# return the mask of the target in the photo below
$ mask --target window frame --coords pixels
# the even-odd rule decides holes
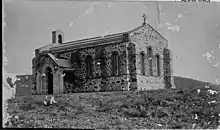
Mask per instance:
[[[93,59],[91,55],[87,55],[86,58],[85,62],[86,64],[86,76],[87,78],[91,78],[93,75]]]
[[[148,46],[150,47],[147,47],[147,55],[148,65],[150,76],[153,76],[153,51],[152,47]]]
[[[117,51],[113,51],[115,52],[112,52],[111,60],[112,64],[111,63],[112,67],[112,76],[116,76],[119,75],[120,71],[120,62],[119,53]]]
[[[157,54],[155,56],[156,70],[156,75],[159,76],[161,75],[160,64],[161,64],[160,61],[160,56],[161,55]]]
[[[145,75],[145,55],[144,51],[141,51],[140,54],[140,63],[141,69],[140,67],[141,73],[141,75]]]

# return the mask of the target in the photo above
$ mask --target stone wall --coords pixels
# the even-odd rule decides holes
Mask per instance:
[[[115,91],[128,89],[127,86],[128,86],[127,77],[127,65],[126,42],[122,42],[120,43],[110,44],[108,45],[85,48],[72,51],[65,52],[58,54],[59,58],[65,58],[71,60],[72,60],[73,69],[77,71],[74,71],[75,78],[78,78],[80,83],[79,84],[78,89],[74,89],[81,92],[102,91]],[[119,75],[117,76],[112,76],[111,56],[114,51],[117,51],[119,55],[120,62],[119,64],[120,68]],[[93,73],[91,77],[87,78],[86,75],[86,66],[85,59],[88,55],[92,56],[93,62],[92,61],[93,69]],[[78,56],[72,59],[71,58],[71,54],[76,55]],[[102,64],[97,64],[99,62]]]
[[[128,76],[129,80],[129,90],[136,90],[137,88],[137,79],[136,64],[136,53],[135,55],[136,51],[136,45],[134,43],[130,42],[128,45],[127,49],[128,51],[128,70],[129,78]]]
[[[32,75],[16,75],[16,79],[17,78],[15,82],[14,83],[13,85],[12,80],[12,79],[8,77],[7,79],[7,83],[12,87],[14,87],[15,84],[16,86],[16,92],[15,96],[23,96],[32,95]]]
[[[171,88],[175,89],[176,87],[174,83],[174,76],[173,69],[174,71],[173,64],[173,54],[171,50],[169,50],[170,54],[170,72],[171,78],[170,76],[171,80]]]
[[[164,76],[165,88],[170,88],[175,85],[173,85],[173,80],[172,69],[171,62],[172,58],[171,55],[170,51],[171,52],[170,50],[165,48],[163,52],[164,58],[163,57],[164,65],[163,67],[164,71]]]
[[[164,61],[164,51],[167,47],[167,40],[165,39],[155,31],[152,27],[147,25],[148,26],[146,26],[135,31],[130,34],[130,36],[131,42],[135,44],[136,66],[137,82],[138,90],[140,90],[161,89],[165,87],[165,83],[166,83],[170,82],[168,81],[169,73],[163,73],[171,70],[166,68],[163,66],[169,66],[169,64],[165,64]],[[149,60],[147,56],[149,46],[150,48],[151,46],[153,55],[151,61],[152,59],[152,69],[153,75],[150,75],[150,71]],[[145,66],[145,75],[141,74],[141,60],[140,53],[144,53],[145,57],[144,56]],[[156,55],[159,55],[160,59],[160,64],[159,69],[160,67],[160,73],[159,77],[156,73]],[[164,82],[165,78],[167,82]],[[166,78],[163,77],[165,76]]]
[[[165,86],[163,77],[148,77],[140,75],[137,75],[138,80],[137,84],[138,86],[138,90],[150,90],[159,89],[163,89]]]
[[[167,49],[168,41],[149,25],[147,25],[135,30],[125,35],[126,42],[122,39],[118,39],[111,41],[103,41],[105,45],[100,44],[100,43],[92,47],[85,47],[81,46],[81,48],[72,50],[70,51],[71,48],[63,52],[55,52],[52,54],[59,58],[67,59],[71,61],[72,69],[75,70],[71,72],[75,76],[68,76],[73,79],[64,80],[64,89],[66,93],[73,92],[81,92],[104,91],[110,91],[133,90],[144,90],[169,88],[173,85],[172,70],[172,57],[169,49]],[[36,73],[38,70],[41,74],[43,66],[49,63],[55,69],[56,65],[45,57],[41,56],[33,60],[33,83],[36,84]],[[112,76],[112,70],[111,57],[113,52],[116,51],[119,55],[119,69],[120,67],[119,75],[115,76]],[[85,59],[89,54],[92,58],[92,76],[87,78],[86,74],[86,66]],[[152,60],[152,69],[153,75],[150,75],[149,59],[147,59],[148,49],[151,46],[153,55]],[[145,75],[141,74],[141,70],[140,53],[145,53],[144,63],[145,61]],[[156,75],[156,54],[160,57],[159,65],[160,75]],[[68,82],[72,80],[74,82]]]

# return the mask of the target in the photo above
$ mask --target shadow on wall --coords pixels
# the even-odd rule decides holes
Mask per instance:
[[[16,75],[17,79],[14,83],[13,85],[12,80],[12,79],[8,77],[7,79],[7,83],[11,86],[9,87],[14,87],[15,84],[16,86],[16,92],[15,96],[19,96],[32,95],[32,86],[31,88],[32,84],[32,75],[17,75],[17,77]]]

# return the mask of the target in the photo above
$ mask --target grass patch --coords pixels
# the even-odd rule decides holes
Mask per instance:
[[[151,129],[162,129],[197,128],[207,128],[211,129],[216,128],[219,124],[220,116],[218,115],[220,110],[220,92],[216,91],[213,95],[208,89],[202,88],[204,89],[190,89],[174,90],[176,89],[168,90],[157,90],[133,92],[128,91],[126,92],[108,92],[85,93],[63,94],[53,95],[57,103],[46,107],[43,102],[45,96],[41,95],[37,96],[19,97],[9,100],[8,112],[12,117],[6,127],[20,128],[23,127],[52,128],[50,127],[59,128],[86,128],[109,129],[128,129],[133,128],[140,129],[144,128]]]

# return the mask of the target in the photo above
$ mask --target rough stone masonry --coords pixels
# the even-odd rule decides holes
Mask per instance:
[[[35,52],[36,57],[32,60],[33,76],[33,90],[35,94],[48,94],[65,93],[82,92],[105,91],[114,91],[137,90],[168,89],[172,87],[174,88],[172,60],[172,55],[171,50],[168,49],[168,41],[161,35],[149,24],[144,24],[134,29],[126,32],[109,35],[102,37],[97,37],[68,42],[64,42],[64,34],[58,30],[52,32],[52,44],[36,49]]]

